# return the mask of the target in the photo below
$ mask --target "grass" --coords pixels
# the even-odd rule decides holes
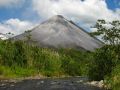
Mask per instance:
[[[0,66],[0,78],[3,79],[1,78],[5,79],[6,77],[6,79],[17,78],[25,77],[34,76],[36,73],[35,69],[29,68],[25,68],[17,67],[17,66],[13,68],[14,67]]]
[[[6,77],[26,77],[38,74],[40,74],[44,76],[51,77],[72,76],[80,76],[87,75],[87,71],[89,62],[91,57],[89,52],[83,52],[71,49],[56,49],[44,48],[40,48],[36,46],[32,45],[27,45],[29,44],[24,43],[24,41],[17,41],[13,42],[9,41],[0,41],[0,75]]]
[[[117,65],[112,72],[111,75],[105,78],[106,82],[108,88],[112,88],[112,90],[119,90],[120,88],[120,65]]]

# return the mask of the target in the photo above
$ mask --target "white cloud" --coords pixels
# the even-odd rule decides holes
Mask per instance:
[[[0,7],[8,7],[13,6],[11,7],[16,6],[18,7],[20,4],[21,6],[21,2],[22,3],[26,0],[0,0]]]
[[[0,23],[0,33],[6,34],[6,33],[10,32],[15,34],[16,35],[24,32],[25,31],[30,29],[33,28],[34,24],[28,21],[22,21],[18,19],[10,19],[6,21],[5,21],[2,23]]]
[[[120,19],[119,11],[120,9],[116,11],[113,11],[109,9],[108,8],[106,3],[105,0],[84,0],[86,1],[78,0],[32,0],[33,4],[33,9],[38,13],[41,18],[45,19],[50,17],[54,15],[60,14],[66,17],[70,17],[68,18],[72,19],[76,21],[79,21],[87,25],[87,27],[91,25],[96,22],[97,19],[104,19],[109,20]]]
[[[120,19],[120,9],[115,9],[117,10],[113,11],[109,9],[108,8],[106,3],[105,0],[84,0],[86,1],[78,0],[29,0],[32,1],[33,6],[29,8],[31,12],[33,7],[33,9],[36,13],[37,12],[41,19],[47,19],[55,15],[61,14],[62,15],[77,22],[80,22],[83,27],[88,28],[93,25],[96,21],[98,19],[104,19],[109,20]],[[15,34],[19,34],[30,28],[34,26],[35,25],[31,22],[27,21],[22,21],[18,19],[10,19],[6,21],[5,21],[2,23],[0,23],[0,32],[5,33],[9,32],[13,32]],[[9,7],[18,6],[26,0],[0,0],[0,7]]]

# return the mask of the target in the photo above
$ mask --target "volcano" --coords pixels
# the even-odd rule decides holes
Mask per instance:
[[[79,27],[74,23],[73,22],[66,19],[63,16],[57,15],[45,21],[28,32],[21,34],[12,38],[15,40],[22,40],[26,39],[26,35],[30,34],[31,40],[29,41],[33,42],[32,41],[36,43],[36,44],[41,47],[45,47],[62,48],[71,48],[83,50],[92,51],[96,49],[96,48],[100,48],[103,44],[101,41],[95,38],[90,36],[86,31]]]

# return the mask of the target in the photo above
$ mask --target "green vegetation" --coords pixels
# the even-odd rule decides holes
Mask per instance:
[[[0,41],[0,76],[8,77],[23,77],[32,76],[40,74],[49,77],[55,76],[59,77],[63,75],[66,76],[78,76],[87,75],[89,60],[91,57],[91,53],[87,52],[83,52],[71,49],[56,49],[40,48],[36,46],[32,45],[29,45],[23,41],[13,41],[15,42],[7,41]]]
[[[96,52],[94,52],[93,57],[94,57],[91,64],[90,65],[89,69],[89,73],[88,75],[91,80],[95,80],[99,81],[100,80],[104,80],[108,88],[112,88],[114,90],[119,90],[120,86],[120,45],[115,46],[107,45],[105,46],[100,49],[96,50]]]
[[[110,75],[114,67],[115,67],[119,60],[119,57],[118,52],[117,52],[119,47],[116,47],[107,45],[105,46],[100,49],[96,50],[96,52],[94,52],[93,56],[94,58],[91,64],[89,72],[89,76],[91,79],[98,80],[103,80],[104,78],[104,76],[109,75]]]
[[[111,22],[107,22],[104,20],[98,20],[94,26],[93,28],[96,28],[98,30],[95,32],[90,33],[90,35],[95,36],[100,36],[101,38],[104,42],[104,43],[112,45],[119,45],[120,43],[120,21],[118,20],[113,21]]]
[[[117,21],[107,22],[104,20],[98,20],[98,21],[94,27],[97,28],[97,31],[90,34],[96,36],[100,36],[106,44],[108,44],[97,50],[93,53],[93,59],[91,64],[90,65],[89,71],[88,75],[91,80],[104,80],[108,88],[112,89],[113,90],[119,90],[120,88],[120,21]]]
[[[114,68],[110,76],[108,76],[105,78],[106,82],[108,88],[112,88],[114,90],[119,90],[120,88],[120,65],[118,65],[115,67]]]
[[[105,45],[99,49],[95,50],[94,52],[80,51],[72,49],[59,49],[41,48],[24,42],[31,40],[31,35],[29,34],[28,33],[27,40],[23,41],[9,41],[11,40],[4,41],[0,41],[0,78],[4,78],[27,77],[29,76],[40,75],[38,74],[49,77],[54,77],[54,76],[58,77],[65,76],[88,76],[90,80],[98,80],[96,81],[102,80],[106,83],[107,87],[112,89],[115,90],[119,90],[120,88],[120,26],[120,22],[118,21],[108,22],[111,26],[110,28],[106,27],[106,21],[102,20],[98,20],[98,21],[95,26],[98,30],[97,32],[90,33],[92,34],[90,35],[101,36],[103,40],[107,45]]]

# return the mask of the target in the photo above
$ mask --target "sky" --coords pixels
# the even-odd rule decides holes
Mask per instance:
[[[70,20],[72,20],[81,27],[82,27],[88,31],[95,31],[90,28],[92,26],[93,26],[98,19],[104,19],[109,21],[116,20],[120,20],[120,0],[0,0],[0,33],[5,33],[3,34],[10,32],[15,33],[13,34],[17,35],[23,32],[32,28],[51,17],[55,15],[62,15],[66,18]]]

